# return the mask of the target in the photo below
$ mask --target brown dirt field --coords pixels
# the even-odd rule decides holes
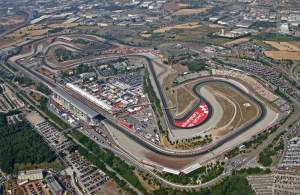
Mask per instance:
[[[158,154],[153,154],[153,152],[148,152],[150,153],[145,153],[145,159],[149,159],[151,163],[152,162],[156,162],[161,165],[164,166],[168,167],[172,169],[181,169],[183,168],[195,160],[198,157],[193,157],[180,159],[176,158],[162,156]]]
[[[300,60],[300,51],[293,52],[289,51],[265,51],[264,53],[267,57],[272,58],[278,60],[286,59],[291,60]]]
[[[178,114],[184,112],[189,106],[192,102],[196,100],[196,99],[188,90],[183,87],[181,87],[177,89],[177,94],[176,92],[177,98],[177,108],[176,113]]]
[[[129,193],[124,191],[117,186],[116,182],[115,182],[112,180],[109,181],[103,185],[102,184],[101,190],[95,193],[95,195],[130,195]]]
[[[181,64],[172,64],[171,66],[173,67],[171,68],[175,70],[179,73],[183,73],[188,71],[188,67]]]
[[[272,58],[278,60],[286,59],[293,60],[300,60],[300,44],[297,42],[283,42],[269,41],[265,41],[263,42],[271,46],[276,49],[278,50],[276,51],[265,51],[264,53],[267,57]]]
[[[0,37],[0,49],[2,49],[10,46],[25,40],[26,39],[21,40],[23,39],[16,39],[13,37]]]
[[[170,1],[164,4],[164,9],[169,12],[172,13],[178,10],[179,9],[186,8],[190,6],[188,4],[180,3],[179,3],[175,1]]]
[[[202,39],[201,38],[206,36],[208,32],[209,33],[216,32],[217,30],[204,25],[200,27],[202,28],[190,29],[183,31],[185,32],[180,33],[176,33],[176,37],[172,40],[179,42],[193,42],[191,43],[199,42],[198,39]]]
[[[157,29],[152,32],[156,33],[164,33],[170,31],[174,29],[193,29],[201,27],[201,25],[197,22],[192,22],[188,23],[185,23],[172,26],[164,27]]]
[[[264,41],[264,43],[268,44],[277,49],[280,51],[300,51],[300,48],[298,47],[296,42],[284,42],[268,41]]]
[[[66,23],[62,24],[51,24],[47,26],[52,29],[57,28],[69,28],[76,27],[80,24],[78,23],[71,23],[65,24]]]
[[[28,36],[29,37],[35,37],[43,35],[47,33],[50,29],[61,28],[70,28],[75,27],[79,25],[78,23],[73,23],[69,24],[51,24],[48,26],[46,26],[39,24],[30,25],[22,28],[8,35],[7,37],[10,37],[16,39],[20,39],[20,38]]]
[[[299,48],[300,48],[300,42],[290,42],[290,44],[291,44]]]
[[[26,36],[39,36],[44,34],[48,32],[49,29],[41,25],[30,25],[25,27],[24,27],[8,35],[7,37],[14,37],[15,39],[19,39]]]
[[[236,45],[247,42],[251,39],[249,38],[244,38],[246,37],[238,39],[228,42],[225,43],[224,46],[231,46]]]
[[[38,71],[40,72],[44,75],[48,77],[53,77],[53,72],[51,72],[47,69],[46,68],[42,68]]]
[[[188,9],[180,9],[177,11],[173,13],[173,15],[180,16],[184,16],[193,15],[201,13],[206,12],[210,9],[210,7],[206,7],[204,8]]]
[[[19,23],[24,22],[25,18],[24,20],[24,17],[20,16],[8,16],[10,17],[0,18],[0,21],[1,25],[5,26],[9,26],[19,24]]]

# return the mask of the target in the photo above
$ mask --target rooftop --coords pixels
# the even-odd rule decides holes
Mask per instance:
[[[86,114],[90,118],[94,118],[98,116],[99,114],[99,113],[87,106],[75,98],[70,95],[60,88],[53,88],[53,92],[58,95],[64,98],[66,101],[71,102],[72,102],[73,105],[82,112]]]

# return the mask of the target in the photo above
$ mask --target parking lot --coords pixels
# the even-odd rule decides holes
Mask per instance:
[[[285,92],[285,93],[290,95],[296,99],[298,101],[300,101],[300,91],[295,87],[279,72],[274,68],[269,66],[267,66],[259,62],[250,60],[239,59],[235,59],[231,58],[232,59],[224,60],[223,62],[230,64],[235,67],[244,71],[249,72],[262,78],[269,82],[274,90],[278,88],[281,91]]]
[[[86,194],[93,194],[101,189],[101,186],[109,180],[109,178],[105,173],[91,165],[91,163],[83,157],[77,152],[75,152],[67,156],[67,160],[71,165],[78,179],[79,183],[84,190]]]
[[[72,144],[59,130],[52,126],[49,122],[45,121],[45,122],[39,124],[34,127],[40,132],[40,133],[55,150],[59,153],[60,153],[68,149]]]

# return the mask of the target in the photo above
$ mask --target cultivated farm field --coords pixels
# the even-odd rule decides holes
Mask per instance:
[[[164,33],[170,31],[174,29],[193,29],[201,27],[201,25],[197,22],[190,22],[188,23],[179,24],[177,25],[164,27],[154,30],[154,33]]]
[[[207,11],[211,8],[210,7],[206,7],[204,8],[198,8],[192,9],[190,8],[180,9],[173,13],[173,15],[180,16],[186,16],[199,14]]]
[[[270,45],[276,49],[278,50],[274,51],[265,51],[264,53],[267,57],[278,60],[284,60],[282,59],[289,60],[300,60],[300,48],[299,46],[300,44],[296,42],[283,42],[269,41],[265,41],[265,43]]]

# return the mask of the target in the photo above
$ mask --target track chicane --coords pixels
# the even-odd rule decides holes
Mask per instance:
[[[208,106],[205,102],[200,100],[200,104],[198,106],[194,111],[193,113],[183,119],[175,119],[174,124],[175,122],[175,126],[182,128],[192,128],[197,126],[204,122],[207,117],[208,117],[209,111]]]

